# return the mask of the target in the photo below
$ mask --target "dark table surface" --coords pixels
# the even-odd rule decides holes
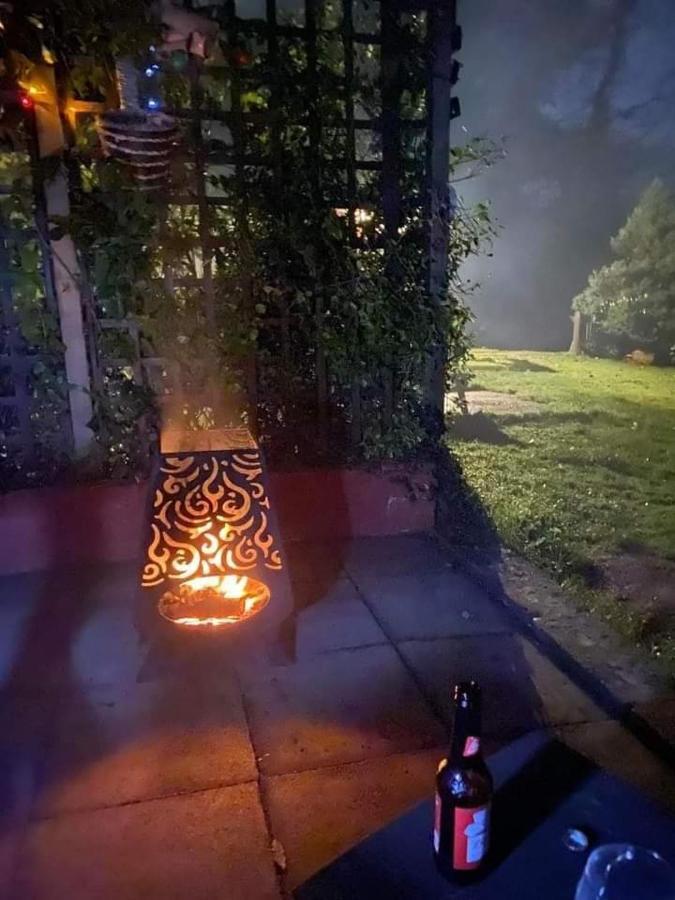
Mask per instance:
[[[588,853],[570,851],[562,843],[566,832],[571,827],[581,828],[591,839],[591,848],[601,843],[628,842],[655,849],[675,866],[675,819],[634,789],[600,769],[563,744],[539,732],[520,739],[491,757],[489,764],[495,780],[491,857],[483,879],[470,887],[458,888],[447,883],[436,871],[431,851],[432,799],[427,800],[343,855],[296,890],[295,900],[355,900],[381,897],[390,900],[441,900],[452,897],[511,900],[572,900]]]

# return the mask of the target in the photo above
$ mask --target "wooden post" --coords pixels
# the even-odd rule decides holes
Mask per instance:
[[[382,149],[381,188],[384,223],[387,235],[391,240],[397,238],[401,215],[401,176],[402,172],[400,104],[402,88],[399,22],[399,2],[390,2],[382,5],[381,33],[382,37],[381,53],[382,81]]]
[[[571,317],[573,328],[573,333],[569,351],[570,354],[579,355],[583,352],[584,341],[582,335],[582,313],[576,309]]]
[[[213,250],[210,226],[210,211],[208,205],[206,185],[206,174],[207,162],[202,131],[201,107],[202,103],[202,90],[200,84],[200,63],[191,57],[188,64],[188,72],[190,83],[191,109],[192,113],[192,138],[194,150],[195,176],[195,189],[197,198],[199,243],[202,263],[202,279],[205,317],[211,334],[217,334],[217,323],[214,282],[213,277]]]
[[[402,187],[403,165],[401,141],[401,101],[403,88],[400,23],[400,1],[381,4],[381,28],[382,148],[381,193],[384,224],[388,241],[393,242],[398,239],[402,213]],[[381,420],[385,432],[391,429],[394,403],[394,384],[391,360],[386,360],[386,367],[381,374],[382,405]],[[390,277],[396,279],[399,275],[395,253],[391,254],[389,245],[386,251],[388,255],[386,265]]]
[[[449,239],[450,200],[449,183],[450,149],[449,131],[451,116],[451,75],[453,34],[456,24],[456,0],[433,0],[429,5],[428,30],[429,69],[427,107],[427,196],[428,232],[428,290],[432,303],[441,306],[446,300]],[[442,417],[444,408],[446,349],[444,338],[431,348],[428,359],[425,398],[427,405]]]
[[[309,173],[315,198],[321,197],[321,121],[319,113],[319,86],[317,73],[318,63],[317,28],[317,0],[305,0],[305,20],[307,44],[307,89],[310,153],[311,160]],[[326,358],[323,335],[324,299],[319,278],[313,288],[315,304],[316,353],[315,357],[316,375],[316,393],[319,427],[319,435],[323,453],[328,451],[328,388]]]
[[[342,38],[345,64],[344,85],[344,96],[346,123],[346,164],[348,223],[349,238],[352,245],[355,241],[355,216],[357,205],[357,182],[355,161],[356,153],[355,149],[356,143],[354,98],[354,39],[353,0],[342,0]],[[350,439],[352,452],[356,452],[362,440],[361,396],[360,389],[360,371],[357,378],[352,379],[350,397]],[[355,356],[358,355],[358,345],[353,348]]]
[[[245,253],[250,254],[251,243],[246,186],[245,143],[246,137],[241,97],[242,91],[242,81],[240,71],[234,66],[231,75],[231,105],[232,109],[231,128],[234,141],[234,161],[237,190],[236,221],[239,234],[239,239],[243,241]],[[252,348],[244,364],[247,397],[248,401],[248,426],[256,438],[258,437],[258,384],[256,348]],[[227,25],[226,32],[230,46],[237,47],[239,39],[239,28],[235,0],[226,0],[224,6]],[[253,277],[247,274],[243,280],[244,302],[250,314],[255,304]]]
[[[67,382],[74,451],[77,456],[84,456],[91,448],[94,437],[90,425],[93,415],[90,374],[80,282],[80,273],[75,246],[70,235],[65,235],[54,241],[48,234],[41,234],[45,249],[52,254],[54,282],[62,341],[64,345],[64,360]],[[46,211],[48,219],[68,217],[70,211],[66,171],[60,158],[65,146],[65,138],[59,112],[58,98],[53,67],[41,64],[31,71],[31,85],[35,86],[35,118],[39,159],[52,158],[59,160],[55,173],[43,181]]]

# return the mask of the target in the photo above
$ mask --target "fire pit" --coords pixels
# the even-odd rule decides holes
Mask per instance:
[[[201,576],[180,584],[177,591],[168,590],[160,598],[158,607],[160,614],[170,622],[187,626],[216,626],[233,624],[246,619],[260,611],[269,602],[270,592],[266,585],[248,576],[224,575],[226,576]]]
[[[247,429],[163,433],[160,460],[153,483],[147,549],[142,575],[146,611],[148,595],[153,598],[154,618],[186,630],[216,632],[240,631],[277,624],[290,613],[291,598],[281,556],[278,535],[264,479],[262,454]]]

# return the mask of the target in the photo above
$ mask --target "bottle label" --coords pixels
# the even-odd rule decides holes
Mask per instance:
[[[463,754],[464,757],[467,757],[475,755],[479,752],[480,748],[480,739],[476,736],[468,736],[466,739]]]
[[[442,807],[441,798],[437,792],[435,798],[434,822],[433,837],[433,844],[435,852],[438,853],[440,846],[441,819]]]
[[[476,869],[484,858],[487,852],[489,839],[489,825],[490,811],[489,804],[480,807],[472,808],[454,808],[454,831],[453,868],[459,870],[469,870]]]

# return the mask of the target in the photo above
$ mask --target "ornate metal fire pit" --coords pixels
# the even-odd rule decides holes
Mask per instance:
[[[246,429],[165,433],[162,438],[162,452],[152,488],[147,547],[142,583],[147,622],[148,604],[154,609],[154,617],[188,631],[231,632],[266,630],[279,624],[290,613],[291,599],[279,544],[279,538],[265,482],[262,454]]]

